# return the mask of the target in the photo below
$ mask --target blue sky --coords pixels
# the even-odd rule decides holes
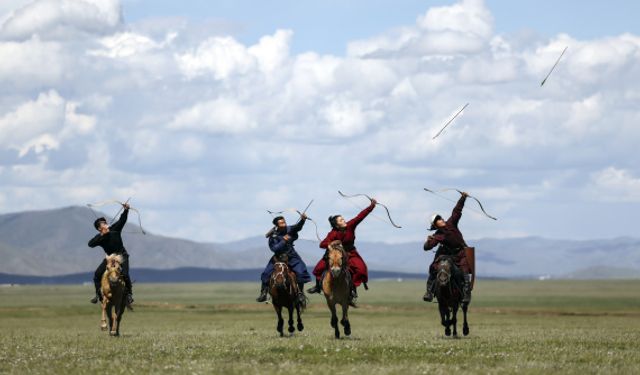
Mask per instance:
[[[326,218],[332,214],[354,215],[367,201],[345,201],[336,192],[371,194],[387,205],[403,230],[395,229],[381,219],[368,220],[359,230],[359,237],[379,241],[414,241],[426,237],[426,220],[433,212],[448,213],[452,203],[427,195],[421,188],[460,188],[480,198],[497,223],[471,211],[464,214],[463,229],[468,238],[534,236],[579,239],[636,235],[640,198],[640,155],[636,152],[640,131],[640,31],[633,16],[640,14],[638,2],[552,1],[349,1],[298,2],[91,0],[7,0],[0,3],[0,161],[0,212],[53,208],[132,196],[148,231],[201,241],[225,241],[263,234],[271,221],[266,211],[302,206],[315,199],[309,213],[318,222],[321,234],[329,230]],[[465,102],[471,104],[437,140],[430,139]],[[543,88],[539,84],[563,49],[569,50]],[[316,237],[310,229],[302,237]],[[614,222],[603,226],[603,218]]]
[[[388,0],[318,1],[274,1],[228,0],[220,1],[194,0],[186,1],[158,0],[129,0],[124,2],[125,19],[132,22],[155,17],[185,17],[194,21],[217,19],[232,23],[237,28],[234,34],[243,42],[252,44],[263,35],[269,34],[279,28],[295,29],[296,37],[291,49],[296,52],[314,50],[323,53],[344,54],[346,45],[350,40],[363,38],[380,33],[391,28],[413,23],[417,16],[430,7],[452,4],[452,1],[427,1],[405,0],[393,2]],[[590,38],[617,35],[626,32],[638,33],[640,25],[637,18],[640,13],[640,2],[627,0],[600,1],[596,0],[569,0],[565,1],[543,0],[489,0],[485,3],[494,16],[496,33],[532,32],[548,37],[561,33],[567,33],[579,38]]]

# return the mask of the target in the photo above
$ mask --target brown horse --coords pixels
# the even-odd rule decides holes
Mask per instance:
[[[329,308],[331,312],[331,325],[334,329],[336,338],[340,338],[340,333],[336,309],[336,305],[341,305],[342,309],[342,318],[340,322],[344,329],[345,336],[350,336],[351,332],[351,327],[348,319],[349,299],[351,288],[351,277],[348,268],[348,256],[342,245],[341,241],[336,240],[329,244],[327,252],[327,262],[328,268],[323,277],[322,287]]]
[[[282,338],[284,321],[282,315],[282,311],[283,307],[287,308],[289,313],[288,326],[288,331],[292,336],[295,330],[293,323],[293,311],[295,308],[297,315],[297,327],[298,331],[302,331],[304,327],[301,317],[301,313],[304,308],[297,297],[299,292],[295,273],[291,271],[287,263],[287,258],[285,254],[281,256],[274,256],[274,269],[271,275],[269,285],[269,292],[271,296],[272,302],[278,318],[277,330]]]
[[[452,257],[448,256],[440,256],[436,261],[436,288],[435,295],[438,301],[438,305],[441,318],[441,323],[445,328],[445,336],[451,336],[451,326],[453,326],[453,336],[457,338],[457,313],[460,306],[462,307],[464,317],[463,332],[465,336],[469,334],[469,328],[467,318],[468,303],[462,303],[462,286],[452,279],[455,269],[455,264]]]
[[[120,322],[126,306],[126,289],[121,266],[123,259],[121,255],[117,254],[113,254],[106,257],[107,263],[105,272],[102,277],[101,283],[102,297],[102,308],[101,329],[105,332],[109,327],[110,336],[119,336]]]

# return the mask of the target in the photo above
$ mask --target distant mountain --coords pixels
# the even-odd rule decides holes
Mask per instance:
[[[547,275],[553,277],[605,277],[600,275],[640,277],[640,239],[628,238],[577,241],[573,240],[555,240],[536,237],[468,240],[471,245],[476,247],[477,271],[479,276],[509,278],[526,278]],[[83,207],[68,207],[54,210],[24,212],[0,215],[0,273],[31,276],[53,276],[91,272],[103,258],[103,250],[87,248],[87,243],[96,233],[92,226],[95,216],[90,209]],[[270,255],[265,239],[262,235],[227,243],[201,243],[151,234],[141,235],[137,226],[128,223],[124,231],[138,233],[123,233],[125,244],[131,256],[132,267],[162,270],[193,267],[226,270],[259,269],[264,267]],[[390,244],[363,241],[359,238],[357,245],[370,270],[425,274],[434,252],[423,252],[421,242]],[[296,242],[297,249],[310,268],[324,254],[315,241],[301,239]],[[420,238],[425,234],[407,234]]]

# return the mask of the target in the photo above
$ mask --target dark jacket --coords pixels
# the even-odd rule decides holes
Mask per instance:
[[[445,227],[437,229],[435,233],[424,243],[424,250],[429,250],[439,245],[442,245],[437,255],[456,255],[463,248],[467,246],[462,234],[458,228],[458,224],[461,218],[466,196],[462,196],[457,203],[453,210],[450,218],[445,223]]]
[[[295,225],[291,226],[287,226],[282,230],[277,230],[273,232],[269,238],[268,242],[270,250],[275,254],[290,253],[295,251],[294,247],[294,243],[299,237],[298,233],[303,227],[307,219],[300,219]],[[285,242],[284,237],[285,235],[289,235],[289,240]]]
[[[109,227],[110,231],[104,235],[100,234],[100,233],[91,239],[88,244],[89,247],[94,248],[98,246],[102,247],[106,254],[110,255],[114,253],[128,255],[122,241],[121,232],[127,220],[129,210],[125,209],[117,222],[116,222]]]

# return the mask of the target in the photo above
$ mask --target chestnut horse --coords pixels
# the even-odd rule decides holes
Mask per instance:
[[[340,338],[340,333],[336,309],[336,305],[341,305],[342,309],[342,318],[340,322],[344,329],[345,336],[350,336],[351,332],[351,327],[348,319],[349,299],[351,288],[351,277],[348,268],[348,256],[342,245],[341,241],[337,240],[331,242],[328,247],[327,254],[327,262],[328,268],[323,277],[322,287],[329,308],[331,312],[331,327],[333,327],[335,332],[335,338]]]
[[[283,307],[287,308],[289,313],[288,326],[288,331],[292,336],[295,329],[293,323],[293,309],[295,308],[297,315],[297,327],[298,331],[302,331],[304,327],[301,317],[301,313],[304,308],[299,301],[297,297],[299,291],[295,273],[291,271],[287,263],[287,258],[286,255],[274,256],[274,269],[271,275],[269,285],[269,292],[271,296],[272,302],[278,318],[277,330],[282,338],[284,321],[282,315],[282,311]]]
[[[450,336],[452,332],[450,327],[453,326],[453,336],[457,338],[457,313],[460,306],[462,306],[463,315],[464,315],[463,332],[465,336],[469,334],[469,328],[467,318],[468,303],[462,303],[462,285],[457,285],[460,283],[453,280],[452,276],[455,270],[455,264],[453,258],[449,256],[440,256],[436,261],[436,286],[435,295],[438,301],[438,305],[441,318],[441,323],[445,328],[445,335]]]
[[[102,301],[102,308],[101,329],[105,332],[109,327],[110,336],[119,336],[120,322],[126,306],[126,302],[125,293],[126,289],[122,271],[122,266],[123,257],[118,254],[106,255],[106,270],[101,279]],[[108,327],[107,325],[107,317],[108,319]]]

